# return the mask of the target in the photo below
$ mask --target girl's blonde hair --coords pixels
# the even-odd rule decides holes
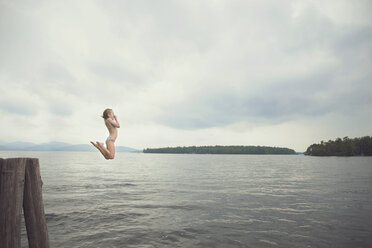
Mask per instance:
[[[102,118],[107,119],[110,112],[112,112],[112,109],[108,108],[106,109],[105,109],[103,113]]]

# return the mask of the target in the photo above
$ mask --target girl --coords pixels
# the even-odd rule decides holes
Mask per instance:
[[[120,128],[120,125],[115,114],[114,113],[112,109],[105,109],[102,116],[104,118],[105,124],[109,132],[109,135],[106,140],[106,148],[103,143],[97,141],[96,143],[95,143],[91,141],[91,145],[92,143],[102,154],[107,160],[110,159],[114,159],[115,155],[115,148],[114,143],[118,135],[117,128]]]

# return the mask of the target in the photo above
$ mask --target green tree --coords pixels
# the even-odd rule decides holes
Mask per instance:
[[[369,136],[358,138],[351,139],[347,136],[342,139],[338,138],[334,141],[330,140],[327,142],[321,141],[320,144],[313,144],[308,147],[304,155],[319,156],[372,156],[372,138]]]

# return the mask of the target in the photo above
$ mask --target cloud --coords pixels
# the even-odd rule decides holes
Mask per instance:
[[[36,110],[33,106],[33,104],[28,104],[23,100],[25,99],[16,99],[2,98],[0,102],[0,109],[7,113],[8,114],[29,115],[33,115],[37,113],[37,108]]]
[[[199,80],[196,90],[190,92],[188,97],[164,107],[164,111],[159,118],[160,123],[174,127],[189,129],[207,128],[230,125],[236,122],[244,121],[258,123],[278,123],[300,118],[323,115],[334,112],[343,113],[365,106],[370,107],[372,103],[369,99],[372,92],[365,84],[372,79],[367,67],[371,68],[371,26],[347,26],[337,23],[319,11],[314,5],[296,14],[294,19],[288,19],[284,13],[288,13],[288,8],[278,9],[279,14],[270,17],[270,22],[280,26],[278,30],[265,25],[265,18],[257,17],[262,23],[260,30],[256,36],[251,36],[249,40],[241,40],[238,46],[231,48],[223,56],[231,65],[223,63],[216,66],[220,70],[206,70],[213,73]],[[219,48],[210,52],[214,54],[224,54],[224,50]],[[272,31],[268,37],[258,37],[261,33],[266,34],[265,29]],[[241,29],[235,31],[232,25],[228,33],[233,35],[238,33]],[[255,42],[264,42],[264,46],[252,46]],[[265,6],[264,11],[271,10]],[[352,73],[356,77],[349,77]],[[207,65],[213,65],[213,61]]]
[[[29,117],[33,115],[37,114],[40,104],[40,98],[36,95],[24,88],[19,85],[15,85],[10,83],[8,84],[0,84],[0,90],[1,94],[0,101],[0,111],[6,112],[5,116],[18,115],[24,115]],[[2,79],[1,81],[3,82],[6,80]]]
[[[102,80],[107,81],[113,81],[119,83],[140,84],[144,82],[140,75],[136,75],[129,70],[117,65],[96,64],[91,66],[91,69],[94,74],[98,75],[101,79]]]
[[[49,64],[44,68],[43,72],[44,80],[48,82],[59,83],[64,83],[64,85],[61,85],[61,89],[63,89],[67,88],[65,84],[71,84],[75,83],[75,78],[69,73],[67,69],[62,66],[55,64]]]
[[[67,142],[82,142],[95,134],[106,135],[99,116],[105,107],[112,107],[122,119],[123,132],[138,149],[147,143],[165,145],[182,139],[201,144],[220,143],[226,138],[226,142],[244,142],[250,139],[270,143],[259,131],[273,133],[278,126],[293,143],[300,144],[288,132],[291,128],[307,133],[309,142],[314,133],[310,130],[329,130],[322,120],[330,121],[330,116],[335,116],[345,123],[355,122],[355,129],[365,130],[371,120],[364,116],[371,107],[372,30],[371,3],[367,1],[279,1],[274,0],[260,1],[191,1],[177,0],[141,1],[39,1],[31,3],[15,1],[1,1],[0,9],[0,113],[15,117],[11,125],[29,126],[28,133],[20,131],[16,138],[0,132],[9,139],[37,142],[40,137],[49,137],[55,126],[61,132],[52,136]],[[348,124],[337,130],[342,137],[353,131]],[[318,127],[311,127],[303,123],[316,118]],[[152,135],[153,130],[161,130],[162,135]]]

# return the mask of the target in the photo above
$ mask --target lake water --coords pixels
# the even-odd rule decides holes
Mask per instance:
[[[97,152],[0,152],[0,157],[5,158],[23,156],[39,158],[43,183],[43,196],[51,247],[246,247],[372,247],[372,157],[310,157],[299,155],[195,155],[118,153],[115,160],[107,161]],[[27,247],[27,240],[23,229],[23,247]]]

